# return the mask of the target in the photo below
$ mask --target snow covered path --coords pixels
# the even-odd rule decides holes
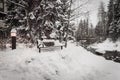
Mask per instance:
[[[108,61],[101,57],[95,55],[85,50],[84,48],[75,46],[74,44],[70,43],[68,47],[68,48],[62,50],[62,51],[58,49],[53,51],[43,52],[39,54],[37,49],[35,48],[29,49],[31,48],[26,48],[22,46],[19,46],[19,48],[15,50],[7,50],[3,52],[0,52],[0,80],[120,80],[120,75],[119,77],[120,71],[120,65],[119,63],[115,63],[111,61]]]

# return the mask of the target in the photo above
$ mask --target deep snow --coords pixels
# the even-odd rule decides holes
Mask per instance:
[[[108,61],[101,57],[95,55],[89,52],[82,47],[78,46],[76,46],[72,43],[69,43],[68,47],[61,50],[59,48],[46,50],[42,50],[42,53],[39,53],[36,47],[32,48],[26,48],[24,44],[20,44],[18,45],[16,50],[13,50],[9,49],[5,51],[0,51],[0,80],[120,80],[120,75],[119,77],[120,71],[119,73],[120,68],[120,64],[112,62],[113,61]]]

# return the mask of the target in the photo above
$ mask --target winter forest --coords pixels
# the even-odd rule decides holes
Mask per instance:
[[[101,0],[0,0],[0,80],[120,80],[119,72],[120,66],[120,0],[105,0],[107,1]]]

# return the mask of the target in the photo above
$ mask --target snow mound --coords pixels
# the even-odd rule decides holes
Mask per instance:
[[[100,43],[96,43],[88,47],[91,48],[89,47],[96,49],[96,51],[104,53],[106,51],[116,51],[114,50],[120,51],[120,41],[119,40],[115,42],[114,42],[109,39],[105,40],[104,42]]]
[[[119,76],[120,72],[119,73],[120,68],[120,64],[114,63],[115,62],[106,61],[104,58],[96,56],[91,53],[87,51],[82,47],[78,47],[71,43],[69,43],[68,47],[63,49],[64,50],[58,50],[54,49],[51,51],[49,51],[43,52],[39,54],[37,49],[36,47],[32,48],[28,48],[23,44],[19,45],[16,50],[8,50],[0,52],[0,80],[119,80],[120,78]]]

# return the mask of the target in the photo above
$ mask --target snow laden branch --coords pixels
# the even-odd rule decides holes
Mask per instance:
[[[14,4],[23,8],[25,8],[25,6],[23,5],[10,0],[8,0],[6,1]]]
[[[35,42],[35,39],[44,37],[47,38],[51,38],[50,34],[55,33],[59,39],[61,35],[57,32],[63,31],[63,35],[65,35],[67,31],[66,30],[67,27],[69,23],[68,21],[69,21],[68,17],[70,17],[70,5],[69,1],[71,0],[62,1],[62,0],[49,1],[51,0],[40,0],[42,1],[36,0],[11,0],[13,1],[7,0],[9,7],[8,5],[9,9],[10,7],[8,16],[11,16],[6,20],[8,21],[8,25],[10,25],[10,27],[14,27],[15,26],[19,31],[19,36],[25,36],[25,38],[28,37],[29,41]],[[57,22],[61,23],[58,26]],[[69,4],[66,4],[67,3]]]

